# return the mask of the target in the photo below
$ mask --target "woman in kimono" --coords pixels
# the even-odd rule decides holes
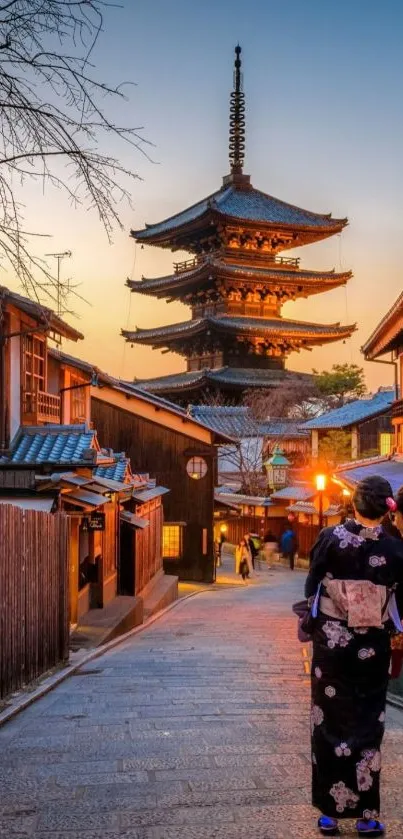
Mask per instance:
[[[380,524],[386,513],[396,509],[390,485],[385,479],[374,476],[365,479],[358,485],[354,497],[355,518],[335,527],[324,528],[311,552],[311,565],[305,588],[306,598],[314,598],[320,588],[319,610],[313,634],[312,687],[311,725],[312,729],[312,789],[313,805],[323,814],[317,823],[322,835],[339,835],[338,819],[355,818],[358,836],[382,836],[386,829],[379,820],[381,755],[380,750],[384,732],[386,697],[390,664],[390,635],[403,629],[396,605],[395,589],[403,582],[403,543],[387,534]]]

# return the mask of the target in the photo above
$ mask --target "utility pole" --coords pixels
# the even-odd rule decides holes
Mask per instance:
[[[54,253],[44,254],[47,256],[54,257],[57,261],[57,315],[60,316],[62,315],[62,285],[60,281],[60,269],[61,261],[66,257],[70,258],[72,255],[72,253],[69,249],[64,252],[58,253]],[[67,294],[69,290],[69,286],[67,286]]]

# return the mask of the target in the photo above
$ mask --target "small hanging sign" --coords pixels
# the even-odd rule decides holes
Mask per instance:
[[[89,518],[87,519],[88,523],[88,531],[105,531],[105,513],[101,512],[93,512]]]

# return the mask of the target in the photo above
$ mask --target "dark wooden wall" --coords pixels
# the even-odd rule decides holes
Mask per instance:
[[[68,557],[69,523],[67,517],[62,514],[52,515],[48,513],[29,510],[25,511],[10,505],[0,505],[0,697],[6,696],[37,678],[54,666],[68,658],[69,629],[68,614]]]
[[[298,555],[303,558],[309,558],[310,552],[319,535],[320,529],[318,525],[314,524],[305,524],[297,522],[293,524],[293,528],[296,532],[298,549],[297,547]]]
[[[117,451],[125,451],[130,458],[133,472],[147,472],[170,491],[163,500],[165,522],[184,522],[183,547],[183,558],[179,561],[164,560],[166,572],[178,575],[181,579],[210,582],[214,579],[213,528],[214,492],[216,465],[216,454],[214,446],[201,443],[190,436],[162,426],[120,408],[92,398],[91,403],[91,416],[101,445],[110,447]],[[190,478],[186,471],[186,463],[193,453],[204,457],[208,465],[207,475],[199,481]],[[207,554],[203,554],[203,529],[207,530]]]
[[[280,518],[268,518],[266,521],[260,517],[252,516],[241,516],[227,519],[224,523],[228,527],[225,536],[227,541],[232,544],[238,544],[247,532],[256,533],[262,537],[269,530],[279,539],[288,522],[286,517]],[[224,522],[220,520],[217,524],[218,528]]]

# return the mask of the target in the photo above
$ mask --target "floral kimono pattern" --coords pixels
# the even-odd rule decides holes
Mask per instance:
[[[384,733],[386,697],[389,675],[391,626],[387,623],[381,627],[352,627],[344,620],[331,618],[320,611],[313,636],[311,729],[312,735],[312,804],[326,815],[337,818],[377,818],[380,810],[381,745]],[[403,583],[403,544],[383,533],[381,529],[362,529],[356,522],[352,521],[343,526],[325,529],[320,535],[311,555],[311,568],[306,585],[306,597],[312,596],[327,573],[332,579],[351,580],[368,580],[375,585],[389,588]]]

